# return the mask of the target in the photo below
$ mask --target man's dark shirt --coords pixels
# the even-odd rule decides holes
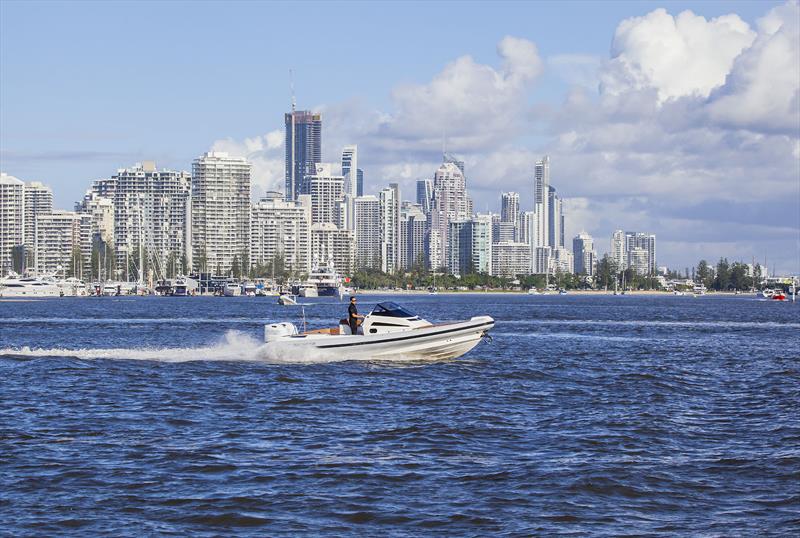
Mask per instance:
[[[358,313],[356,304],[350,303],[348,310],[348,322],[351,329],[351,333],[355,335],[357,332],[358,323],[358,319],[355,317]]]

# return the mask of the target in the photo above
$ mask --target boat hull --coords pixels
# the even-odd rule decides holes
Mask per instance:
[[[288,361],[310,358],[329,360],[444,360],[458,358],[474,348],[494,325],[494,320],[488,316],[478,316],[466,321],[432,326],[414,330],[371,335],[297,335],[282,337],[264,345],[267,357]]]

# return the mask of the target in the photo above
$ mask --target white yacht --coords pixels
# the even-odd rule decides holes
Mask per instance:
[[[332,258],[325,266],[320,266],[315,259],[308,278],[305,282],[295,285],[291,291],[295,294],[304,297],[342,297],[344,293],[342,277],[336,272]]]
[[[0,297],[59,297],[63,295],[62,289],[53,281],[47,281],[33,277],[20,277],[16,274],[12,273],[7,277],[0,280]]]
[[[74,277],[70,277],[65,279],[56,281],[55,283],[62,291],[62,296],[79,297],[84,297],[88,295],[87,287],[84,281],[81,280]]]
[[[241,287],[239,283],[231,280],[226,282],[223,287],[223,296],[230,297],[239,296],[243,293]]]
[[[313,356],[347,360],[356,359],[406,359],[410,360],[433,359],[452,359],[462,356],[477,345],[494,325],[494,319],[488,316],[477,316],[467,320],[435,324],[423,319],[393,302],[385,302],[377,305],[365,318],[357,334],[353,335],[346,320],[340,320],[338,327],[298,333],[296,326],[287,322],[265,325],[265,353],[284,360],[301,359],[311,352]]]
[[[256,294],[257,289],[255,283],[251,281],[246,281],[241,284],[241,294],[245,296],[253,297],[257,295]]]
[[[297,285],[295,290],[293,287],[293,293],[296,295],[308,298],[313,298],[319,296],[317,285],[312,282],[308,281]]]

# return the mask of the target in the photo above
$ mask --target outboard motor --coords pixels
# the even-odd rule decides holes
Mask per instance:
[[[288,336],[297,335],[298,331],[294,324],[287,322],[282,322],[273,324],[265,325],[264,330],[264,339],[266,343]]]

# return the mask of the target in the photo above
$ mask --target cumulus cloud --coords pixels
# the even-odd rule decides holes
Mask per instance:
[[[232,156],[246,158],[252,165],[251,179],[253,186],[253,193],[256,197],[267,191],[283,191],[285,178],[284,149],[284,133],[280,130],[275,130],[261,136],[257,136],[239,141],[229,138],[218,140],[212,144],[211,151],[226,152]]]
[[[773,9],[764,17],[758,21],[758,36],[752,46],[747,49],[736,59],[728,76],[726,84],[713,94],[709,106],[709,117],[720,124],[758,130],[772,130],[797,134],[800,129],[800,8],[797,3],[791,2]]]
[[[612,57],[601,78],[603,91],[612,94],[620,94],[632,89],[652,88],[657,91],[659,102],[684,96],[696,96],[707,97],[713,89],[723,84],[735,59],[743,50],[752,44],[756,36],[749,26],[736,15],[727,15],[708,20],[687,10],[674,17],[661,8],[641,17],[635,17],[622,21],[617,28],[612,44]]]

